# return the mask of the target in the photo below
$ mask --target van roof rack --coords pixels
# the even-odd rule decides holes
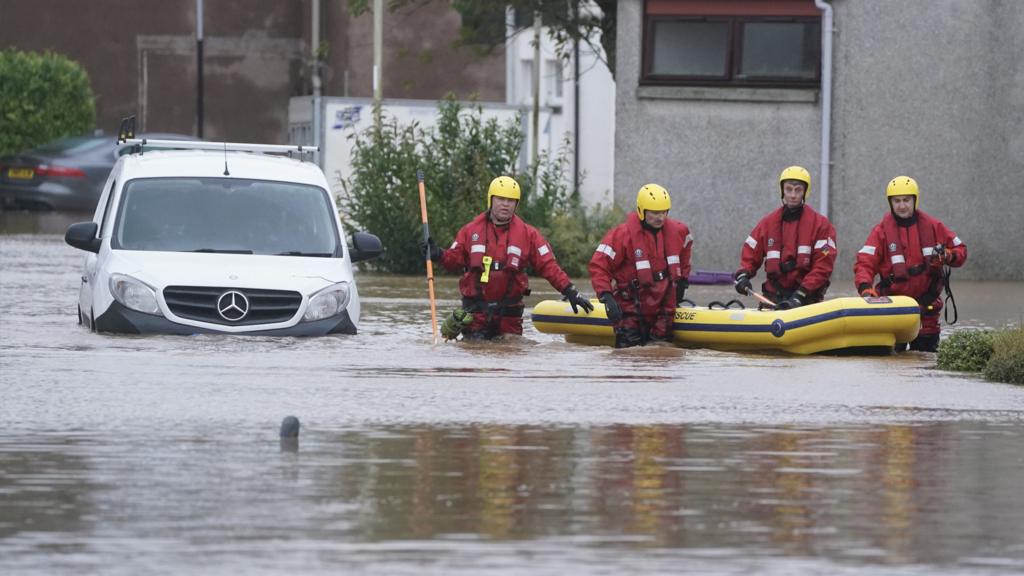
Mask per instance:
[[[134,115],[122,119],[118,132],[117,143],[126,143],[132,145],[132,153],[142,153],[144,148],[148,147],[166,149],[180,149],[228,151],[241,151],[263,153],[293,153],[306,154],[320,151],[318,146],[262,144],[181,140],[164,140],[140,138],[136,138],[135,131],[136,120]]]
[[[201,141],[179,140],[164,140],[140,138],[129,138],[121,141],[133,145],[140,151],[146,147],[157,147],[163,149],[171,148],[180,149],[227,151],[240,151],[264,153],[310,153],[320,151],[318,146],[264,144]]]

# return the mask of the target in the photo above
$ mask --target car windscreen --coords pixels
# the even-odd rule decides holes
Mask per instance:
[[[122,191],[112,247],[128,250],[237,253],[246,254],[313,256],[327,257],[341,255],[332,204],[326,191],[316,186],[281,182],[227,178],[153,178],[130,180]]]

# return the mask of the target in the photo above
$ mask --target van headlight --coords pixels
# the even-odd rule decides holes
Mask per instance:
[[[111,274],[109,281],[109,289],[115,300],[127,308],[147,314],[160,315],[160,311],[154,290],[139,280],[123,274]]]
[[[303,322],[317,321],[337,315],[344,311],[349,302],[350,294],[349,284],[345,282],[340,282],[324,289],[310,297],[309,303],[302,319]]]

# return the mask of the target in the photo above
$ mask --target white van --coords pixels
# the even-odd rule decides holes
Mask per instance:
[[[151,150],[146,147],[168,147],[166,142],[125,137],[136,148],[118,159],[106,182],[92,221],[70,225],[65,242],[86,252],[79,299],[79,323],[101,332],[182,334],[217,333],[299,336],[357,332],[361,307],[351,264],[379,256],[383,249],[377,236],[363,232],[355,233],[349,248],[324,175],[317,165],[301,158],[310,147],[175,141],[173,146],[184,150]]]

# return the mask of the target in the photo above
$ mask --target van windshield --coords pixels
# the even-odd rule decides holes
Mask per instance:
[[[326,191],[316,186],[269,181],[222,178],[153,178],[133,180],[127,183],[122,194],[112,243],[115,249],[150,251],[213,252],[272,255],[289,255],[329,257],[341,254],[332,203]]]

